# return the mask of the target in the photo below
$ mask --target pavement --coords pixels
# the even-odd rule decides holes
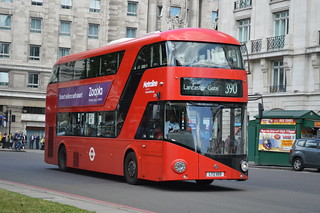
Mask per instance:
[[[16,192],[30,197],[43,199],[50,201],[57,202],[68,205],[73,206],[90,211],[98,213],[126,213],[130,212],[137,213],[152,213],[149,211],[121,205],[104,201],[97,200],[89,198],[71,194],[61,192],[47,189],[14,182],[9,181],[0,179],[0,188],[10,191]],[[290,167],[268,166],[263,166],[255,165],[253,162],[249,162],[249,166],[252,168],[280,169],[293,169]],[[43,153],[43,150],[33,150],[29,149],[18,151],[13,150],[9,149],[0,149],[0,151],[11,152],[30,152]]]
[[[0,188],[4,189],[8,191],[16,192],[27,196],[60,203],[91,211],[98,213],[153,213],[150,211],[144,210],[108,202],[89,198],[71,194],[61,192],[38,187],[10,181],[0,179]],[[29,149],[18,151],[13,150],[9,149],[0,149],[1,152],[30,152],[43,153],[43,150],[29,150]]]

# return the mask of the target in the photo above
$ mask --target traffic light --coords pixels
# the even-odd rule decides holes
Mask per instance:
[[[262,103],[258,103],[259,119],[260,118],[264,117],[263,116],[263,114],[264,108]]]
[[[11,121],[14,122],[15,122],[16,118],[16,115],[12,115],[11,117]]]
[[[4,119],[7,123],[8,121],[8,117],[9,115],[8,110],[6,110]]]
[[[0,126],[3,125],[3,117],[1,115],[0,120]]]

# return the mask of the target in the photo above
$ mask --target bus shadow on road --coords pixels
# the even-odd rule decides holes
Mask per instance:
[[[157,182],[145,180],[139,180],[138,186],[143,187],[147,187],[156,189],[160,190],[171,191],[183,191],[190,192],[194,191],[203,192],[213,192],[244,191],[241,189],[215,185],[215,182],[209,185],[202,185],[198,184],[194,181],[169,181]],[[69,168],[67,172],[71,174],[84,176],[115,182],[120,183],[127,184],[124,177],[116,175],[90,171],[78,169]],[[56,168],[50,168],[50,170],[54,170],[60,172],[64,172]]]
[[[161,190],[172,191],[199,192],[223,192],[234,191],[232,192],[239,191],[243,191],[243,190],[235,188],[220,186],[218,186],[213,183],[209,185],[200,185],[195,182],[196,181],[173,181],[159,182],[145,181],[143,180],[141,184],[142,185],[146,187],[149,187]]]
[[[125,178],[121,176],[104,173],[97,172],[85,170],[70,168],[69,167],[67,172],[66,172],[59,170],[61,169],[55,168],[50,168],[48,169],[53,170],[58,172],[67,173],[65,174],[69,173],[74,175],[85,176],[98,179],[102,179],[110,181],[113,181],[121,183],[121,182],[126,183],[124,179]]]

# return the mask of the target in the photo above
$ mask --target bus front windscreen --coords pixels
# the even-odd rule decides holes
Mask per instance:
[[[175,66],[198,67],[208,67],[212,68],[233,69],[244,69],[243,62],[240,49],[240,46],[234,45],[214,43],[192,42],[188,42],[168,41],[167,44],[168,62],[168,66]]]
[[[244,104],[221,104],[195,103],[178,103],[168,102],[165,107],[166,117],[164,132],[165,139],[172,142],[196,151],[204,155],[242,155],[247,154],[246,121],[246,108]]]

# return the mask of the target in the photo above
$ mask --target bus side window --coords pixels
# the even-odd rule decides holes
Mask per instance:
[[[137,131],[135,137],[135,139],[141,139],[158,140],[162,140],[163,138],[163,119],[161,107],[160,105],[152,103],[150,103],[147,107],[145,111]]]
[[[88,58],[87,67],[88,73],[87,71],[88,77],[89,78],[94,77],[98,77],[100,75],[101,63],[101,57],[100,56],[94,57],[93,57],[89,59]]]
[[[151,51],[150,46],[146,46],[142,48],[139,53],[137,57],[136,61],[134,65],[134,70],[146,69],[149,68],[150,59],[150,55]]]
[[[99,115],[100,118],[98,120],[98,130],[97,128],[98,135],[96,136],[103,137],[114,137],[115,133],[114,117],[114,111],[110,111],[112,112],[101,112]]]
[[[59,77],[58,77],[60,81],[58,82],[62,82],[69,81],[73,80],[73,67],[71,66],[70,65],[71,62],[63,64],[60,65]]]
[[[117,73],[119,67],[121,63],[124,53],[124,51],[119,51],[121,52],[112,53],[105,55],[101,56],[102,65],[101,70],[101,75],[103,76],[108,75],[112,75],[116,73]]]
[[[167,65],[166,60],[167,62],[166,52],[164,43],[156,43],[151,46],[151,67],[167,66],[165,65]]]
[[[60,65],[55,65],[52,72],[49,82],[49,84],[54,83],[60,82],[59,81],[59,75]]]
[[[78,60],[80,61],[76,61],[74,65],[74,80],[78,80],[83,78],[84,74],[86,74],[85,71],[84,60]]]

